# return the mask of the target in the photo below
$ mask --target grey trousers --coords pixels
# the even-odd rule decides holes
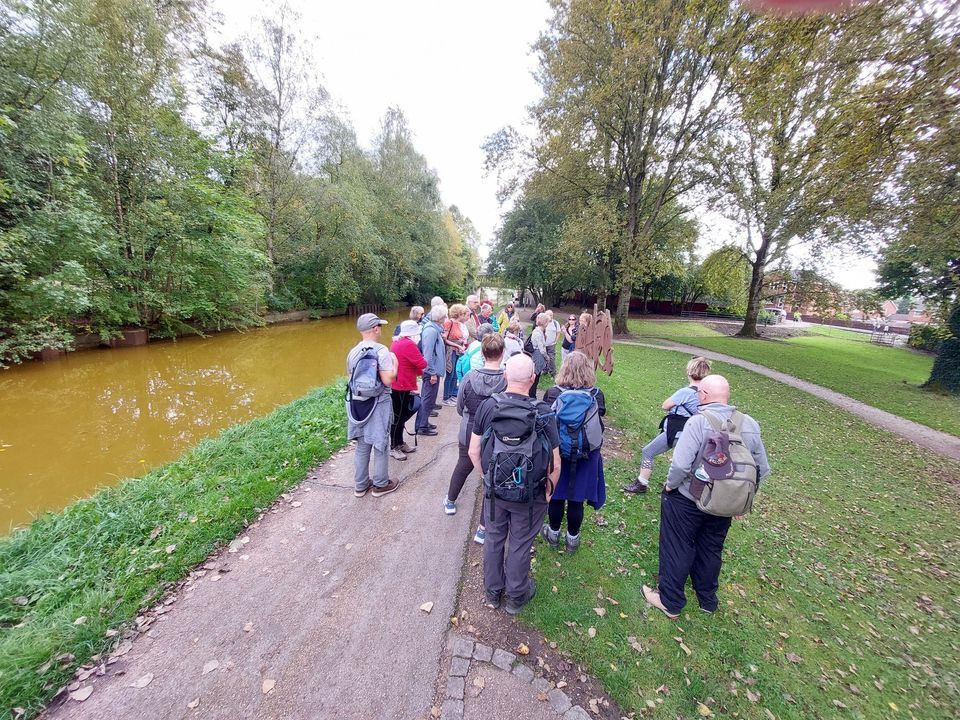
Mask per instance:
[[[547,344],[547,367],[546,372],[552,375],[556,375],[557,370],[556,363],[556,344]]]
[[[485,588],[488,593],[504,592],[519,603],[528,599],[531,587],[529,572],[531,564],[531,546],[542,526],[548,505],[544,499],[534,503],[532,521],[528,504],[493,500],[493,518],[485,506],[481,521],[487,530],[483,547],[484,559],[484,578]]]
[[[431,384],[427,376],[425,376],[421,386],[421,400],[422,404],[417,416],[415,423],[416,431],[425,430],[430,423],[430,413],[433,412],[439,390],[443,382],[443,376],[439,376],[437,384]]]
[[[355,455],[355,489],[362,491],[369,487],[371,483],[376,487],[383,487],[389,483],[388,465],[389,457],[387,449],[379,449],[360,438],[358,442]],[[369,472],[369,463],[372,451],[374,468],[372,478]]]
[[[655,456],[667,452],[669,448],[667,441],[667,432],[661,432],[642,449],[642,457],[641,468],[652,469],[654,464],[654,460]]]

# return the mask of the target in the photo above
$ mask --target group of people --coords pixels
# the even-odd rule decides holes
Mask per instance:
[[[402,462],[417,449],[406,441],[407,423],[415,417],[414,434],[429,437],[439,433],[435,423],[444,405],[455,407],[459,416],[458,455],[442,504],[445,514],[455,515],[458,498],[470,473],[476,469],[484,483],[481,521],[473,540],[484,546],[484,580],[487,606],[516,614],[535,596],[536,584],[530,576],[531,546],[539,534],[550,548],[578,551],[585,503],[598,510],[607,500],[601,449],[606,402],[597,386],[593,360],[575,349],[579,330],[592,319],[589,313],[570,314],[563,325],[542,304],[533,312],[531,334],[526,337],[515,304],[509,303],[496,316],[492,305],[471,294],[463,303],[448,305],[437,296],[429,309],[413,306],[409,319],[397,324],[390,350],[380,340],[385,321],[368,312],[356,321],[362,339],[348,354],[348,439],[357,441],[355,460],[355,495],[379,497],[398,489],[388,472],[389,458]],[[661,500],[659,588],[642,587],[646,601],[674,619],[685,605],[684,586],[690,577],[702,611],[715,612],[722,548],[732,517],[714,514],[731,482],[713,482],[722,478],[743,479],[729,456],[739,459],[738,467],[752,464],[731,450],[733,444],[754,460],[753,491],[769,470],[757,423],[729,404],[729,387],[724,377],[713,374],[706,358],[694,358],[687,366],[688,384],[662,403],[666,414],[658,435],[643,449],[640,476],[623,490],[634,494],[647,491],[655,457],[673,447],[674,455]],[[554,385],[538,400],[537,386],[543,373],[554,374]],[[562,349],[559,370],[554,355],[559,341]]]

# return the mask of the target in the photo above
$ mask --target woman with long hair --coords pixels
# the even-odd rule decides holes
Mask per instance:
[[[576,552],[580,544],[580,535],[584,514],[585,502],[598,511],[605,502],[606,492],[601,449],[598,445],[590,449],[587,456],[576,460],[562,457],[560,477],[548,507],[548,521],[541,530],[542,537],[553,548],[559,547],[561,526],[565,514],[567,527],[565,546],[568,553]],[[592,361],[581,351],[571,351],[561,366],[556,377],[556,385],[545,392],[544,401],[559,409],[558,398],[563,402],[567,400],[563,395],[569,391],[583,391],[594,400],[584,410],[584,434],[602,438],[603,425],[600,419],[605,413],[605,400],[602,391],[596,387],[596,376]]]

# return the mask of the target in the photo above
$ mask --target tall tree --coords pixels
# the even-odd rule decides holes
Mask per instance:
[[[688,173],[690,153],[719,120],[718,110],[729,89],[726,72],[740,48],[749,18],[727,0],[696,0],[681,3],[674,0],[587,0],[580,2],[554,0],[551,26],[537,44],[544,97],[532,110],[541,134],[533,154],[539,171],[554,176],[568,194],[595,195],[616,202],[621,222],[615,271],[619,296],[614,330],[624,333],[634,287],[653,277],[665,236],[657,231],[662,212],[695,182]]]

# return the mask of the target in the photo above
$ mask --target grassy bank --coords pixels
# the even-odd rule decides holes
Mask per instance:
[[[810,334],[785,340],[747,339],[725,336],[695,322],[648,321],[634,320],[629,325],[631,332],[642,337],[670,339],[723,353],[763,365],[821,385],[897,415],[945,432],[960,436],[960,398],[942,395],[923,390],[919,387],[929,376],[933,361],[932,356],[904,349],[870,343],[868,335],[826,326],[811,327]]]
[[[571,557],[538,545],[536,571],[541,590],[523,617],[593,670],[624,709],[655,718],[737,717],[762,719],[863,718],[954,718],[960,705],[960,607],[960,547],[955,530],[960,505],[958,469],[807,395],[738,368],[717,364],[734,386],[734,402],[760,421],[773,470],[758,499],[757,512],[730,530],[721,580],[721,610],[715,617],[700,614],[694,596],[677,623],[645,607],[639,585],[653,582],[657,571],[659,497],[668,463],[659,459],[648,496],[625,497],[618,488],[632,477],[638,463],[612,463],[606,476],[610,501],[601,511],[603,524],[588,510],[580,553]],[[625,432],[625,444],[636,451],[656,432],[660,402],[682,382],[686,356],[670,352],[622,346],[613,378],[601,380],[612,420]]]
[[[75,503],[60,513],[40,517],[30,527],[0,541],[0,707],[5,713],[18,706],[33,712],[69,679],[76,667],[117,642],[104,634],[131,622],[141,608],[148,607],[191,568],[231,539],[284,491],[302,481],[308,469],[346,443],[342,391],[339,385],[320,389],[264,417],[232,428],[215,438],[204,441],[179,460]]]

